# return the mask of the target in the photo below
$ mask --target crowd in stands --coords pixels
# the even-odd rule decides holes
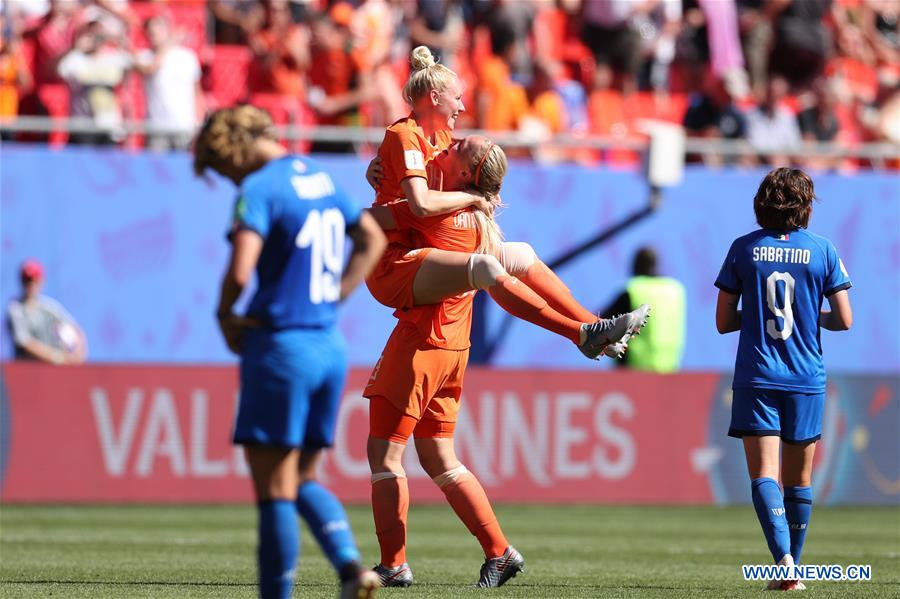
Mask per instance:
[[[140,145],[160,150],[184,148],[206,110],[247,101],[269,110],[278,124],[382,127],[407,113],[399,90],[407,74],[409,49],[422,43],[467,82],[463,99],[467,109],[457,127],[519,132],[537,141],[561,132],[628,140],[640,135],[641,119],[658,119],[683,124],[689,136],[743,140],[764,154],[758,160],[778,163],[801,160],[805,141],[835,142],[849,146],[870,141],[900,141],[900,54],[896,0],[86,0],[4,0],[0,58],[0,119],[23,115],[78,116],[93,120],[98,131],[50,134],[50,142]],[[549,153],[549,157],[583,161],[634,162],[633,152],[617,150]],[[320,141],[299,149],[348,153],[359,148],[350,142]],[[143,119],[153,125],[153,134],[125,136],[121,123]],[[713,162],[730,159],[719,154],[694,158]],[[815,166],[840,166],[827,160]]]

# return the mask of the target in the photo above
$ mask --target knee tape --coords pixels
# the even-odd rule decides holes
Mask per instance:
[[[496,284],[498,277],[506,275],[506,271],[500,263],[494,256],[485,254],[471,254],[467,263],[468,277],[468,282],[473,289],[486,289]]]
[[[459,466],[435,477],[432,479],[439,488],[443,488],[459,480],[459,479],[470,472],[467,469],[464,465],[460,464]]]
[[[406,478],[405,472],[399,473],[392,472],[381,472],[372,474],[371,479],[371,483],[374,484],[383,480],[387,480],[393,478]]]
[[[521,278],[532,265],[536,263],[538,259],[536,253],[530,244],[523,242],[503,242],[499,254],[499,260],[502,266],[511,275]]]

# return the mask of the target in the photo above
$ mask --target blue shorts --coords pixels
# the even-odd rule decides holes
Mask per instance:
[[[732,411],[729,436],[740,438],[746,436],[780,436],[785,443],[802,444],[818,440],[821,436],[822,420],[825,397],[825,393],[802,393],[791,391],[754,388],[733,389]]]
[[[251,444],[310,449],[329,447],[333,444],[337,413],[347,374],[346,344],[338,329],[334,327],[326,329],[290,329],[279,331],[255,330],[248,332],[244,339],[240,368],[240,394],[233,438],[235,444]]]

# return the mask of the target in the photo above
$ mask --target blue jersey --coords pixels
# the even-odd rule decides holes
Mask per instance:
[[[824,298],[851,286],[850,279],[832,243],[826,239],[803,230],[787,233],[766,229],[761,229],[734,240],[715,283],[719,289],[741,296],[742,311],[739,345],[736,359],[733,388],[762,388],[817,393],[825,391],[825,375],[820,337],[819,314]]]
[[[257,266],[257,290],[248,307],[247,316],[261,320],[268,328],[281,329],[296,327],[330,327],[336,322],[336,304],[339,299],[341,278],[345,259],[345,235],[347,228],[358,223],[361,211],[335,184],[330,176],[309,159],[290,155],[272,161],[243,180],[235,208],[232,232],[243,229],[254,230],[265,240]]]

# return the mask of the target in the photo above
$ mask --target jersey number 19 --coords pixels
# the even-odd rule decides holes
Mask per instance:
[[[333,208],[322,211],[311,210],[296,238],[296,246],[301,249],[310,247],[310,278],[309,291],[311,303],[335,302],[340,299],[341,279],[344,259],[345,221],[340,210]]]
[[[792,309],[794,297],[795,280],[789,272],[774,272],[766,279],[768,309],[776,316],[783,319],[783,328],[778,331],[776,319],[766,319],[766,330],[769,336],[777,340],[786,340],[793,333],[794,321]],[[784,306],[779,308],[777,300],[777,281],[784,281]]]

